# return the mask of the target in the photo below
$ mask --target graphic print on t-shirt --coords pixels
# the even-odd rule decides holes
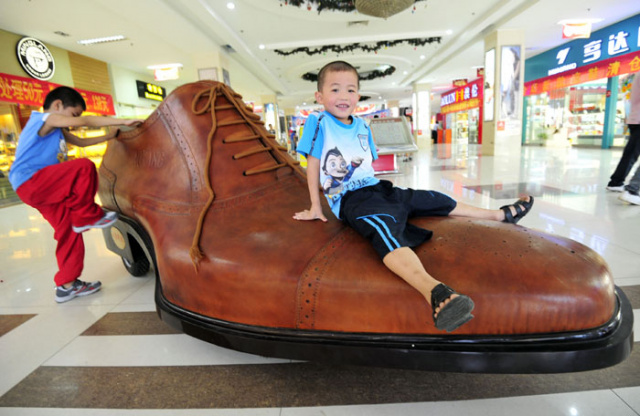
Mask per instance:
[[[322,167],[323,172],[327,176],[323,184],[323,191],[328,197],[342,193],[344,183],[349,181],[354,172],[362,163],[363,159],[362,157],[354,156],[348,164],[338,148],[336,147],[326,152]]]

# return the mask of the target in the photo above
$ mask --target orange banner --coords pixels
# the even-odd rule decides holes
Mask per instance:
[[[525,96],[536,95],[551,91],[585,83],[591,81],[640,71],[640,52],[636,52],[630,54],[602,61],[559,74],[531,81],[525,83]]]
[[[0,101],[10,102],[40,107],[43,105],[46,95],[52,90],[60,85],[44,81],[0,73]],[[96,113],[106,115],[115,115],[115,110],[112,97],[109,95],[84,90],[76,89],[84,98],[87,106],[87,112]]]

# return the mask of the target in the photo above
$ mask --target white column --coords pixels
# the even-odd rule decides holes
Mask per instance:
[[[430,126],[430,96],[431,84],[423,84],[415,83],[413,86],[413,119],[414,139],[419,147],[426,147],[430,142],[431,135]]]
[[[193,61],[196,71],[196,78],[199,80],[211,80],[223,82],[223,69],[227,71],[228,65],[228,61],[225,55],[218,52],[195,54],[193,57]]]
[[[521,148],[524,63],[524,31],[515,29],[493,31],[484,38],[485,62],[485,80],[483,122],[483,134],[481,151],[483,155],[506,155],[519,154]]]

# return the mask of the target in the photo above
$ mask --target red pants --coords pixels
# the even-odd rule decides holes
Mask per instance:
[[[82,226],[91,224],[101,219],[104,214],[100,206],[95,203],[95,196],[98,188],[98,180],[96,168],[93,162],[87,159],[77,159],[47,167],[40,170],[20,186],[16,192],[22,201],[38,210],[54,229],[54,237],[57,241],[56,256],[59,269],[54,278],[55,284],[59,286],[73,281],[81,275],[83,268],[85,249],[82,234],[73,231],[71,226]]]

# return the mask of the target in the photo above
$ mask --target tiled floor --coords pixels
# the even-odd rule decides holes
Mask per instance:
[[[341,366],[331,366],[264,358],[223,349],[173,331],[157,319],[153,298],[154,280],[151,273],[141,279],[129,276],[118,257],[106,250],[100,230],[85,232],[86,255],[84,279],[103,281],[102,292],[59,305],[55,303],[52,277],[56,269],[52,230],[36,211],[20,203],[0,210],[0,415],[72,416],[205,415],[444,415],[640,415],[640,357],[637,350],[623,363],[612,368],[575,374],[513,375],[457,374]],[[446,153],[427,147],[400,165],[401,173],[387,176],[398,185],[440,190],[477,207],[496,208],[524,193],[536,196],[534,211],[519,224],[574,239],[594,249],[608,261],[617,285],[622,287],[635,309],[636,333],[640,327],[640,207],[624,204],[604,188],[622,150],[579,149],[524,147],[519,157],[479,156],[474,145],[466,149],[453,149],[450,158],[438,158]]]

